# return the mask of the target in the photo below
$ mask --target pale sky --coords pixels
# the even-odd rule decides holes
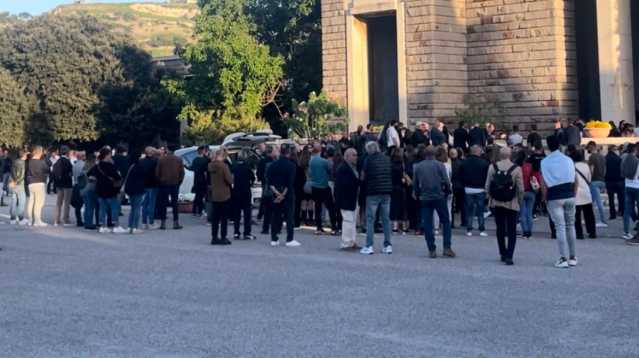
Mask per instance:
[[[13,14],[17,14],[23,12],[29,13],[33,15],[37,15],[50,10],[61,4],[67,4],[75,2],[75,0],[0,0],[0,12],[4,12],[7,11]],[[133,2],[165,2],[161,0],[105,0],[87,1],[90,2],[112,3]]]

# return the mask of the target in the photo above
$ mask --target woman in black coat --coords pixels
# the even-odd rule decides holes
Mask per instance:
[[[356,243],[357,231],[356,227],[357,221],[358,191],[359,193],[360,181],[356,166],[357,162],[357,153],[355,149],[351,148],[344,153],[344,160],[337,169],[335,173],[335,204],[337,209],[340,210],[342,218],[342,238],[341,249],[346,250],[356,250],[360,248]]]
[[[404,229],[403,226],[406,219],[406,189],[405,170],[402,152],[402,150],[398,148],[394,148],[391,152],[391,167],[392,187],[390,211],[390,218],[394,223],[393,231],[397,232]]]
[[[251,234],[252,218],[252,199],[251,188],[255,180],[255,176],[248,161],[250,154],[247,150],[242,150],[238,155],[238,160],[232,168],[233,179],[232,198],[234,213],[234,239],[240,239],[240,220],[242,216],[244,221],[243,240],[250,240],[256,238]]]

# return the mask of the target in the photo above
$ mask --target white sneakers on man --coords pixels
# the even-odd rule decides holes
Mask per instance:
[[[570,267],[568,262],[569,261],[562,257],[555,263],[555,267],[560,268],[568,268]]]
[[[389,255],[393,253],[392,245],[387,245],[389,246],[385,246],[382,250],[382,253],[386,254],[390,254]]]
[[[575,257],[571,258],[569,258],[568,263],[569,266],[572,267],[577,266],[578,262],[577,258]]]
[[[372,246],[365,246],[360,250],[360,254],[366,255],[370,255],[374,254],[374,250]]]
[[[18,225],[22,226],[26,226],[29,225],[29,220],[25,219],[22,219],[22,220],[18,222]]]
[[[35,223],[31,226],[38,228],[42,228],[50,226],[47,223],[43,222],[36,222],[38,223]]]
[[[293,241],[286,242],[285,246],[288,247],[297,247],[301,246],[301,243],[296,240],[291,240]]]
[[[601,222],[597,222],[596,224],[596,228],[607,228],[608,226],[608,224]]]
[[[113,228],[112,232],[115,234],[123,234],[128,232],[128,231],[120,226]]]
[[[271,241],[270,244],[272,247],[276,247],[279,246],[279,241]]]
[[[100,227],[98,231],[99,233],[103,234],[107,233],[111,233],[113,231],[110,228],[106,227]]]
[[[622,236],[623,239],[625,240],[629,240],[633,238],[633,235],[629,233],[624,233]]]
[[[485,232],[483,231],[478,234],[482,237],[486,237],[489,235]]]

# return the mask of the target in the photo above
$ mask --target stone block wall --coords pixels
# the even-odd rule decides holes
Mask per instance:
[[[454,114],[456,108],[462,106],[467,89],[466,41],[465,0],[406,0],[405,27],[406,37],[406,67],[408,102],[408,120],[410,125],[420,120],[432,120],[437,118],[450,119]]]
[[[347,106],[347,57],[346,38],[347,34],[346,27],[345,5],[344,0],[321,0],[322,51],[323,89],[334,99],[344,106]]]
[[[541,130],[551,129],[555,118],[575,118],[578,114],[578,104],[576,50],[574,15],[574,0],[466,0],[468,85],[469,95],[490,100],[496,100],[502,116],[497,122],[498,128],[511,129],[513,124],[518,124],[521,130],[529,130],[533,123]]]

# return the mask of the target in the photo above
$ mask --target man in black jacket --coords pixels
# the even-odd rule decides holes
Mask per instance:
[[[336,207],[340,210],[342,218],[342,236],[341,249],[351,251],[360,249],[356,242],[357,232],[356,224],[358,219],[356,219],[359,183],[359,176],[357,172],[357,153],[355,149],[349,147],[344,154],[344,162],[338,167],[335,177],[335,201]]]
[[[618,213],[623,218],[625,194],[624,196],[625,185],[623,176],[621,174],[621,158],[617,152],[617,148],[614,144],[608,147],[608,152],[605,158],[606,167],[605,178],[606,190],[608,194],[610,216],[610,220],[615,220]],[[618,205],[618,211],[615,207],[615,196],[617,197]]]
[[[487,175],[490,164],[487,160],[481,158],[481,149],[477,144],[470,147],[470,154],[462,163],[459,174],[462,179],[464,188],[465,208],[467,232],[467,236],[472,236],[473,224],[473,217],[477,216],[480,233],[480,236],[486,237],[484,216],[486,195],[485,190]]]
[[[67,226],[71,224],[69,214],[73,188],[73,166],[68,156],[70,151],[69,146],[61,146],[59,151],[61,156],[52,167],[52,175],[54,183],[57,190],[57,196],[54,220],[54,226],[63,225]]]
[[[378,208],[381,208],[380,217],[383,225],[384,237],[384,249],[381,251],[386,254],[392,254],[391,235],[390,212],[390,204],[392,189],[391,162],[387,156],[381,153],[378,143],[374,142],[370,142],[366,144],[366,150],[368,155],[363,165],[361,178],[364,182],[365,186],[366,204],[366,227],[367,239],[366,246],[359,252],[366,255],[370,255],[374,253],[373,245],[374,243],[374,223]]]
[[[465,122],[460,121],[458,128],[454,130],[453,135],[453,146],[462,150],[466,153],[468,148],[469,133]]]
[[[207,175],[208,171],[208,166],[210,161],[208,157],[208,146],[201,146],[197,148],[198,155],[191,164],[191,169],[193,172],[193,186],[192,191],[195,195],[192,212],[194,216],[201,216],[204,209],[204,201],[206,196],[208,185]]]
[[[422,144],[427,146],[430,145],[430,140],[428,134],[428,124],[424,122],[418,122],[416,126],[415,130],[411,137],[411,143],[415,148]]]
[[[159,150],[150,146],[145,148],[145,157],[140,162],[140,163],[144,169],[145,177],[145,195],[142,204],[142,221],[145,230],[156,229],[159,227],[154,224],[155,218],[156,204],[158,193],[159,183],[155,174],[158,161],[157,157],[159,156]]]
[[[279,246],[279,241],[278,234],[281,230],[283,219],[286,220],[286,226],[287,234],[286,247],[297,247],[302,245],[294,239],[294,220],[295,190],[294,185],[296,169],[295,163],[290,159],[291,153],[295,148],[288,144],[282,144],[279,159],[271,163],[266,170],[266,181],[272,194],[271,237],[271,246]]]
[[[470,130],[468,136],[468,145],[473,146],[475,145],[484,148],[487,143],[487,134],[485,129],[481,127],[479,123],[475,123],[473,127]]]

